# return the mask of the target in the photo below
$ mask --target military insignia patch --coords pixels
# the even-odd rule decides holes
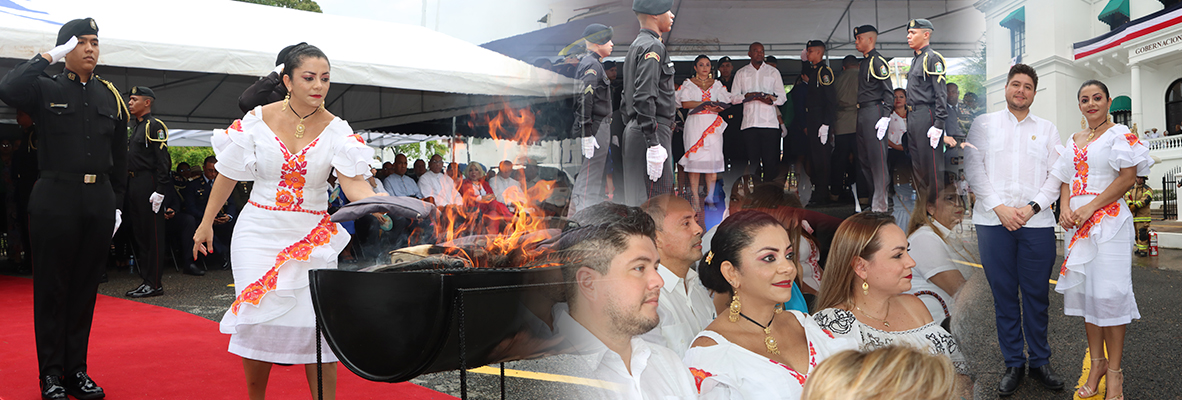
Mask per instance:
[[[820,78],[821,83],[825,85],[830,85],[832,81],[831,77],[829,75],[825,75],[823,74]]]
[[[97,26],[94,20],[92,18],[89,22],[92,29],[96,29],[97,31]]]
[[[943,62],[937,62],[935,65],[934,69],[936,73],[940,74],[944,73],[944,67]]]
[[[137,95],[138,93],[138,89],[137,87],[133,87],[131,93],[133,95]]]
[[[596,71],[592,69],[588,69],[584,74],[584,75],[588,75],[588,74],[592,75],[596,75],[597,73]]]
[[[659,54],[654,51],[650,51],[644,55],[643,59],[651,59],[649,58],[655,59],[659,62],[661,58]]]
[[[887,75],[888,71],[886,66],[884,65],[879,67],[880,73],[882,75]]]

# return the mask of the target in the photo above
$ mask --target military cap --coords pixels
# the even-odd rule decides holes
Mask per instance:
[[[925,19],[915,19],[908,22],[908,29],[921,29],[934,30],[934,26],[929,20]]]
[[[873,32],[878,33],[877,29],[872,25],[861,25],[863,26],[856,27],[853,32],[855,37],[861,34],[869,32]]]
[[[765,63],[776,64],[778,64],[778,59],[774,56],[767,56],[765,59]]]
[[[602,24],[595,23],[587,26],[583,32],[583,39],[585,39],[589,42],[601,45],[605,44],[613,38],[613,28]]]
[[[277,66],[285,63],[288,56],[291,50],[292,50],[298,46],[308,44],[305,42],[300,42],[300,43],[284,47],[278,54],[275,65]]]
[[[817,40],[809,40],[806,44],[806,48],[815,47],[826,47],[825,43],[823,41]]]
[[[616,62],[614,61],[604,61],[602,64],[604,71],[609,70],[616,67]]]
[[[155,99],[156,98],[154,92],[149,87],[143,86],[135,86],[130,90],[129,95],[141,96],[148,97]]]
[[[94,35],[98,34],[97,24],[93,18],[85,18],[72,20],[62,25],[57,36],[56,46],[60,46],[64,44],[73,36]]]
[[[728,56],[724,56],[718,60],[718,64],[721,64],[725,62],[732,62],[731,58]]]
[[[633,11],[650,15],[661,15],[671,10],[673,2],[672,0],[633,0],[633,5],[632,7]]]
[[[850,55],[848,55],[843,58],[842,62],[842,66],[848,66],[860,64],[856,56]]]

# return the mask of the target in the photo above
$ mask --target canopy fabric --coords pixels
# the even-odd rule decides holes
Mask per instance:
[[[1098,16],[1098,19],[1103,22],[1111,24],[1113,20],[1127,20],[1130,16],[1130,9],[1129,0],[1110,0],[1106,6]]]
[[[1024,26],[1025,22],[1024,15],[1024,6],[1012,12],[1000,21],[1000,25],[1009,29],[1020,29]]]
[[[1131,111],[1131,97],[1121,95],[1114,98],[1110,106],[1110,112],[1119,112],[1124,111],[1128,112]]]
[[[447,35],[416,26],[322,14],[227,0],[192,0],[181,2],[146,0],[110,0],[98,7],[90,0],[0,0],[0,72],[53,47],[60,25],[74,18],[94,17],[98,25],[102,51],[96,72],[124,90],[136,85],[150,86],[159,98],[152,112],[175,129],[217,129],[242,116],[236,100],[245,88],[273,69],[277,51],[302,40],[320,47],[330,58],[333,84],[326,100],[329,111],[349,121],[355,129],[366,129],[470,114],[471,108],[500,103],[504,96],[531,97],[564,96],[572,94],[576,85],[566,78]],[[10,116],[14,111],[0,107],[0,115]],[[60,63],[47,69],[54,74],[62,68]]]
[[[679,0],[674,3],[675,22],[671,32],[665,34],[670,56],[723,55],[745,55],[751,42],[761,42],[770,56],[799,55],[808,39],[828,41],[831,58],[838,59],[847,54],[855,54],[852,28],[864,24],[874,24],[879,31],[879,50],[885,57],[911,57],[914,53],[906,44],[906,23],[913,18],[929,18],[937,28],[932,36],[932,46],[946,57],[971,56],[976,50],[985,26],[984,15],[974,7],[972,0],[848,1],[787,0],[777,1],[719,0]],[[587,24],[600,23],[614,27],[614,57],[624,56],[640,28],[629,0],[610,0],[589,8],[564,10],[556,6],[550,20],[567,22],[520,35],[483,44],[487,48],[515,58],[530,60],[541,57],[553,57],[579,37]]]

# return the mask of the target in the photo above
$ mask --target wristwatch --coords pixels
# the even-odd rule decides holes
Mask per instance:
[[[1030,201],[1027,205],[1031,206],[1034,214],[1040,213],[1041,209],[1041,208],[1038,203],[1034,201]]]

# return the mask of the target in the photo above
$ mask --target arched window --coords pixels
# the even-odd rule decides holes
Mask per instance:
[[[1171,83],[1166,92],[1165,96],[1166,118],[1167,126],[1165,129],[1168,134],[1182,134],[1182,77]]]

